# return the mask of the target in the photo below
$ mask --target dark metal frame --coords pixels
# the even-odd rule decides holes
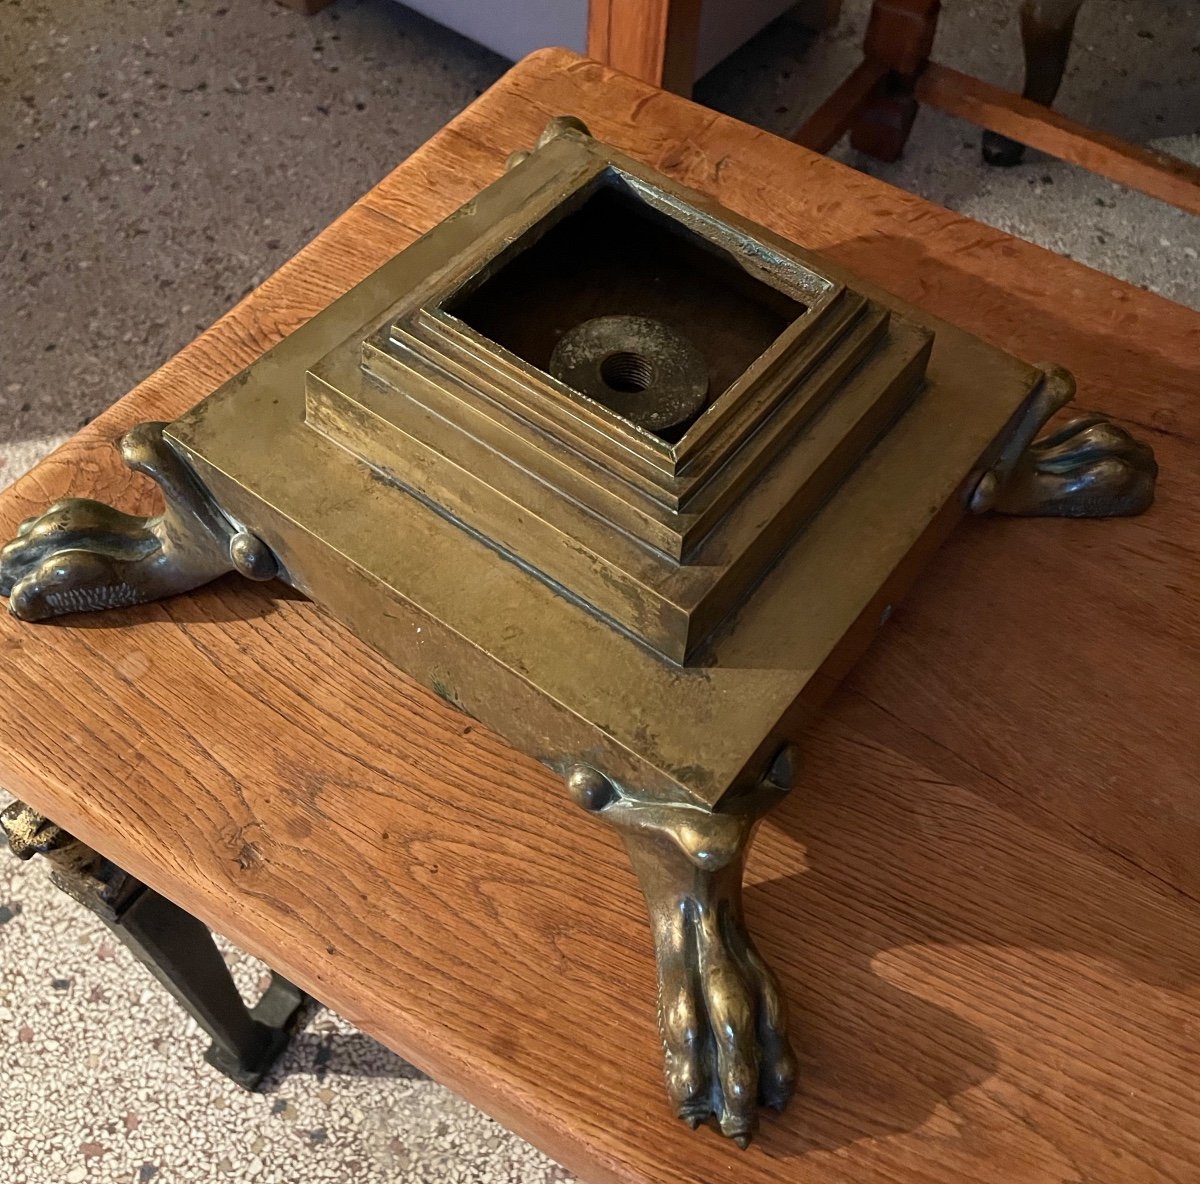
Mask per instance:
[[[308,1011],[308,996],[288,980],[273,972],[270,984],[254,1007],[247,1009],[207,926],[19,800],[0,813],[0,822],[14,855],[27,860],[40,853],[50,862],[53,883],[100,918],[212,1039],[204,1060],[242,1087],[254,1090],[283,1052]]]

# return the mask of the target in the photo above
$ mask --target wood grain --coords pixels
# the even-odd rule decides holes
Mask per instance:
[[[1040,104],[941,64],[930,63],[916,84],[917,100],[1159,199],[1193,214],[1200,214],[1200,168],[1184,160],[1131,143],[1116,136],[1088,126]]]
[[[279,589],[226,581],[171,603],[40,627],[0,622],[0,781],[593,1182],[895,1184],[1185,1184],[1200,1159],[1200,1113],[1193,1078],[1200,1041],[1200,939],[1194,688],[1200,684],[1197,559],[1196,314],[937,208],[811,153],[557,50],[528,58],[235,310],[0,499],[4,528],[70,490],[147,507],[148,486],[122,471],[109,441],[129,423],[178,413],[498,175],[507,152],[531,142],[548,114],[572,110],[618,146],[1022,356],[1063,360],[1081,376],[1081,402],[1137,423],[1159,449],[1164,471],[1160,504],[1144,519],[1122,523],[974,522],[958,532],[806,742],[804,783],[763,828],[749,867],[748,918],[788,995],[804,1070],[798,1098],[746,1154],[668,1119],[662,1097],[650,943],[636,886],[615,838],[571,807],[553,776],[400,675],[309,605]]]

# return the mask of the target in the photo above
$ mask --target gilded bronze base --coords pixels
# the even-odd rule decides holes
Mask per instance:
[[[139,427],[122,444],[127,462],[160,482],[167,506],[158,518],[136,519],[90,501],[68,500],[25,525],[0,558],[0,590],[23,619],[137,603],[185,591],[228,571],[289,582],[416,678],[563,774],[573,797],[620,832],[646,896],[659,971],[659,1014],[672,1107],[694,1126],[707,1118],[744,1146],[762,1104],[783,1106],[796,1080],[781,990],[744,929],[741,872],[757,820],[794,782],[795,743],[806,718],[869,642],[920,565],[965,511],[1096,516],[1139,513],[1151,503],[1156,470],[1150,450],[1096,415],[1034,439],[1074,390],[1062,370],[1030,366],[901,302],[593,140],[576,120],[553,120],[533,152],[515,156],[506,175],[175,423]]]

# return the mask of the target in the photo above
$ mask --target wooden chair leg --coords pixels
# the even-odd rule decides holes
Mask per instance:
[[[1029,145],[1046,153],[1200,216],[1200,167],[1072,120],[1049,108],[932,61],[917,81],[918,102]]]
[[[1083,0],[1025,0],[1021,10],[1021,27],[1025,64],[1024,98],[1046,106],[1052,104],[1059,90],[1069,55],[1077,16]],[[1025,146],[998,133],[985,130],[982,142],[983,159],[989,164],[1007,167],[1019,164],[1024,156]]]
[[[870,14],[864,48],[867,59],[887,71],[877,85],[873,96],[860,112],[851,130],[851,142],[855,148],[887,163],[898,159],[908,138],[918,107],[914,94],[914,84],[927,63],[932,47],[940,9],[940,0],[876,0]]]
[[[865,58],[854,71],[793,136],[793,141],[819,154],[828,153],[855,122],[865,107],[875,100],[879,87],[888,73],[882,65]]]
[[[695,72],[701,0],[590,0],[588,22],[588,56],[656,86],[690,96]]]

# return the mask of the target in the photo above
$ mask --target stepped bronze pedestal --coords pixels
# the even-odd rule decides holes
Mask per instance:
[[[0,590],[23,619],[132,604],[190,589],[227,571],[287,581],[437,693],[563,773],[572,797],[621,833],[647,897],[657,955],[668,1088],[675,1111],[695,1125],[713,1115],[723,1133],[745,1144],[761,1104],[783,1105],[795,1085],[783,998],[743,926],[741,868],[757,821],[796,781],[802,723],[869,641],[918,568],[965,511],[1098,515],[1136,513],[1151,503],[1155,470],[1149,450],[1093,416],[1035,442],[1043,423],[1073,395],[1070,376],[1024,363],[883,293],[593,140],[577,121],[560,117],[501,179],[173,424],[141,426],[123,442],[127,461],[163,485],[166,511],[144,520],[80,499],[58,504],[25,526],[0,559]]]

